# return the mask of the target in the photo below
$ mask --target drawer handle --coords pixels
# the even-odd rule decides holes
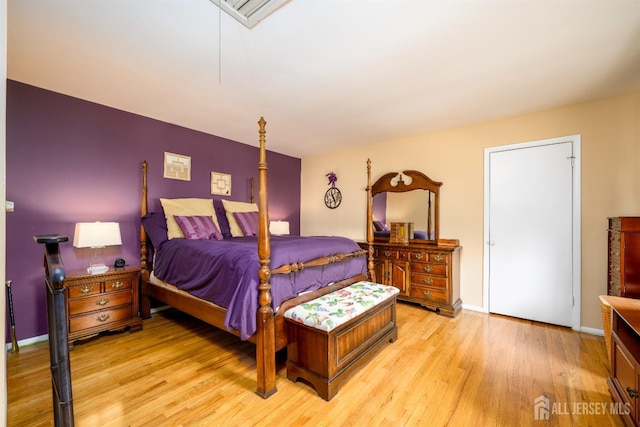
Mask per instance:
[[[385,251],[384,253],[385,257],[389,257],[391,256],[391,252],[389,251]]]
[[[124,285],[124,283],[120,281],[119,281],[112,283],[112,288],[114,289],[118,289]]]
[[[110,315],[108,314],[103,314],[99,316],[98,316],[96,320],[100,322],[104,322],[108,320],[110,317]]]
[[[96,302],[96,305],[103,306],[109,303],[111,301],[108,299],[104,299],[105,298],[101,299],[102,300]]]
[[[430,298],[432,297],[432,293],[428,291],[424,291],[423,293],[425,297]]]
[[[416,254],[415,253],[415,257],[417,260],[421,260],[423,257],[424,256],[420,253]]]
[[[442,261],[443,259],[444,258],[440,255],[435,255],[434,258],[435,261]]]
[[[629,397],[634,398],[638,398],[638,391],[630,388],[631,387],[627,387],[626,389],[628,393]]]
[[[91,292],[93,288],[94,287],[86,285],[79,289],[79,292],[87,294],[85,293],[87,293]]]
[[[425,284],[429,285],[433,283],[433,280],[430,278],[425,278],[424,281]]]
[[[424,268],[424,271],[427,272],[431,272],[433,269],[430,265],[426,265]]]

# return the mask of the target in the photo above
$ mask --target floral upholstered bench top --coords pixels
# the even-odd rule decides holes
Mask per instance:
[[[396,296],[400,292],[397,288],[366,281],[361,281],[294,307],[286,311],[284,315],[287,319],[321,330],[330,331],[354,318],[388,299]]]

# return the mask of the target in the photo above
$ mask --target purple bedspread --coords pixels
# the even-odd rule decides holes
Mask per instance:
[[[155,256],[154,273],[156,277],[198,297],[212,302],[227,309],[225,325],[229,330],[239,330],[244,341],[256,332],[256,315],[258,307],[258,272],[257,237],[241,237],[227,240],[198,240],[172,239],[161,244]],[[315,290],[331,283],[360,274],[366,274],[366,257],[362,256],[323,266],[310,268],[286,275],[279,274],[271,277],[272,304],[275,310],[285,301],[303,292]],[[271,269],[294,262],[306,261],[328,255],[352,252],[359,249],[358,243],[344,237],[315,237],[271,236]]]

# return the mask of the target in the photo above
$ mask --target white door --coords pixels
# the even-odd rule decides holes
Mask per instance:
[[[489,240],[488,244],[489,264],[489,312],[565,326],[572,326],[573,294],[573,259],[572,164],[574,160],[571,141],[490,152],[489,156]]]

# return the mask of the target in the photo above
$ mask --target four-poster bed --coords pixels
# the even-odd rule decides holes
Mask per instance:
[[[362,280],[366,280],[366,250],[360,249],[355,242],[341,238],[346,246],[352,249],[329,252],[329,245],[322,255],[299,260],[292,256],[283,258],[293,260],[272,266],[281,259],[284,249],[280,250],[278,245],[285,245],[286,237],[270,237],[269,232],[265,120],[261,118],[259,122],[259,135],[257,247],[257,263],[250,262],[253,274],[257,271],[255,288],[257,299],[247,298],[257,308],[248,314],[255,322],[255,328],[246,330],[229,328],[232,306],[226,307],[193,295],[154,276],[154,264],[159,261],[161,251],[187,241],[187,239],[173,239],[159,248],[153,247],[156,258],[152,260],[148,230],[141,226],[141,246],[142,290],[141,317],[150,317],[151,299],[159,301],[256,344],[257,393],[265,399],[276,391],[276,375],[275,352],[287,346],[289,341],[283,314],[287,309]],[[299,282],[296,286],[304,285],[303,274],[315,274],[323,277],[308,290],[296,291],[296,295],[282,298],[279,285],[284,279]],[[148,210],[147,165],[146,160],[142,166],[142,192],[141,215],[143,219],[150,214]],[[235,238],[211,243],[229,248],[234,239],[239,243],[250,237]],[[314,246],[319,247],[326,246],[324,242]],[[198,242],[197,246],[203,246],[207,242]],[[311,239],[297,237],[298,240]]]

